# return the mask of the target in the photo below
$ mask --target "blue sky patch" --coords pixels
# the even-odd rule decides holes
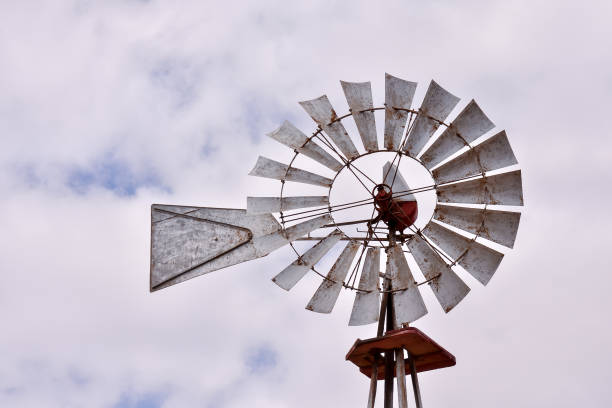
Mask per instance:
[[[268,371],[276,367],[278,362],[278,356],[276,351],[269,346],[263,345],[248,352],[245,359],[245,364],[251,373],[260,373]]]

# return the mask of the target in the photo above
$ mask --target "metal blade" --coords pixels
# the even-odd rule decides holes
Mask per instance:
[[[360,291],[356,293],[352,311],[349,322],[349,326],[363,325],[373,323],[378,321],[379,314],[380,296],[378,291],[380,267],[380,252],[379,248],[368,248],[362,271],[358,288]]]
[[[410,191],[410,188],[397,167],[389,162],[387,162],[383,168],[383,175],[384,179],[383,184],[386,184],[390,186],[393,193],[393,195],[400,194],[402,195],[394,199],[397,201],[416,201],[416,197],[412,194],[408,194],[404,192]]]
[[[341,122],[342,121],[331,122],[337,119],[337,115],[328,99],[326,94],[316,99],[308,101],[299,102],[302,107],[333,141],[343,154],[349,159],[353,159],[360,156],[356,148]]]
[[[387,268],[386,272],[392,277],[392,289],[395,291],[392,296],[395,314],[395,327],[402,327],[402,323],[409,323],[415,321],[427,313],[427,309],[410,270],[401,246],[395,245],[389,249],[387,263]]]
[[[272,132],[267,134],[268,136],[306,156],[337,172],[344,166],[318,145],[317,145],[313,139],[309,140],[307,136],[289,122],[285,121],[279,128]]]
[[[341,231],[335,230],[322,240],[316,244],[290,265],[274,277],[272,281],[282,288],[288,291],[322,258],[340,239],[342,235]]]
[[[418,83],[406,81],[385,73],[385,120],[384,143],[386,149],[391,150],[395,150],[399,148],[406,124],[409,112],[399,109],[410,109],[412,104],[413,97]]]
[[[336,302],[343,285],[344,280],[359,248],[361,244],[351,241],[346,246],[341,254],[327,275],[327,279],[324,279],[306,307],[309,310],[320,313],[331,313]]]
[[[247,213],[252,214],[270,213],[304,208],[322,206],[327,206],[329,203],[328,196],[299,196],[297,197],[283,197],[282,199],[279,197],[247,197]]]
[[[523,205],[521,170],[515,171],[459,183],[451,184],[437,188],[438,202],[455,203],[488,204],[493,205]]]
[[[263,256],[307,234],[332,222],[333,220],[330,215],[323,215],[303,222],[287,228],[283,231],[278,231],[274,233],[253,239],[253,244],[259,256]]]
[[[505,131],[502,131],[497,134],[452,160],[436,169],[431,173],[437,183],[443,183],[457,180],[462,178],[479,174],[485,172],[495,170],[518,163],[507,138]]]
[[[373,102],[370,82],[355,83],[340,81],[358,130],[365,149],[369,152],[378,150],[378,145],[374,111],[364,111],[374,107]]]
[[[434,219],[445,223],[508,247],[513,248],[520,220],[521,214],[517,212],[513,212],[442,205],[438,205],[435,210],[434,215]]]
[[[203,274],[266,255],[266,253],[256,251],[254,242],[264,236],[280,233],[281,227],[271,214],[252,215],[241,209],[231,209],[175,206],[154,204],[151,208],[151,255],[150,288],[152,292]]]
[[[465,146],[484,134],[495,126],[479,107],[474,100],[472,100],[462,111],[446,130],[434,142],[420,158],[424,166],[430,169],[445,159]]]
[[[453,308],[466,296],[470,289],[429,245],[424,239],[415,234],[407,245],[423,274],[428,280],[433,279],[428,283],[446,314]]]
[[[471,239],[469,239],[450,230],[434,222],[430,222],[423,231],[423,234],[438,246],[480,282],[484,285],[487,284],[497,269],[504,255]]]
[[[449,114],[457,104],[460,99],[445,90],[432,80],[427,91],[417,117],[411,130],[404,149],[411,157],[416,157],[439,126],[439,121],[444,121]]]
[[[288,171],[288,166],[284,164],[267,158],[260,155],[256,164],[249,174],[249,175],[275,179],[291,181],[327,187],[331,186],[333,182],[331,179],[303,170],[291,167]]]

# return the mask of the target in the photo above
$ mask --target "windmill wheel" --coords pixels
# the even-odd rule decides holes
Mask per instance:
[[[429,286],[445,312],[450,312],[471,290],[453,270],[458,264],[484,285],[488,284],[504,256],[495,246],[513,247],[520,218],[519,212],[494,209],[490,206],[522,206],[523,202],[520,170],[505,168],[518,164],[503,130],[484,138],[495,126],[472,99],[448,125],[445,121],[460,100],[432,80],[419,109],[411,107],[417,84],[387,74],[385,78],[385,105],[374,108],[370,83],[341,83],[351,112],[339,117],[326,96],[299,103],[319,127],[309,137],[287,121],[268,136],[294,150],[293,160],[286,164],[260,156],[250,175],[281,180],[278,197],[247,197],[247,215],[262,216],[276,213],[280,222],[279,230],[256,241],[260,257],[287,243],[294,249],[298,258],[273,278],[274,283],[288,291],[311,270],[321,276],[322,281],[306,308],[319,313],[331,313],[342,288],[356,292],[349,326],[378,322],[381,292],[392,291],[396,326],[412,322],[428,313],[419,290]],[[363,198],[336,203],[329,199],[344,173],[355,183],[346,191],[363,191]],[[413,174],[401,174],[401,162],[417,164],[432,181],[414,189]],[[319,195],[287,195],[288,183],[308,184],[322,188]],[[317,269],[317,263],[345,240],[344,247],[330,269],[325,274]],[[329,176],[299,168],[295,165],[301,155],[326,170]],[[363,149],[361,153],[342,123],[353,118]],[[434,207],[429,214],[419,214],[421,194],[434,194]],[[341,213],[356,209],[366,209],[372,216],[341,220]],[[375,114],[384,112],[384,130],[383,147],[379,146]],[[405,256],[412,257],[424,279],[417,283]],[[298,240],[315,241],[314,245],[302,254],[294,244]],[[380,275],[382,250],[387,259],[383,282]],[[356,229],[356,234],[347,233],[346,225]],[[374,157],[379,160],[378,171],[372,164]],[[370,162],[367,169],[361,169],[366,160]]]

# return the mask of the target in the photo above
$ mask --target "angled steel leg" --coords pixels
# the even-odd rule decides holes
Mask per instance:
[[[418,373],[417,375],[415,364],[412,357],[408,352],[408,360],[410,369],[413,388],[414,395],[417,408],[422,408],[422,403],[418,379]]]

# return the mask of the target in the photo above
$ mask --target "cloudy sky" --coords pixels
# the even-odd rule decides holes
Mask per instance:
[[[332,315],[318,315],[303,309],[319,281],[308,278],[288,294],[269,280],[292,259],[285,248],[259,260],[210,274],[153,294],[148,293],[150,204],[154,202],[244,208],[246,195],[264,192],[273,184],[246,176],[259,153],[281,159],[291,154],[264,136],[286,118],[308,132],[315,127],[297,103],[327,93],[339,112],[348,111],[338,81],[372,81],[375,105],[384,103],[384,72],[420,83],[418,97],[432,78],[466,102],[474,97],[498,126],[507,130],[522,169],[526,205],[516,244],[486,289],[475,284],[466,300],[447,316],[427,297],[430,314],[416,325],[456,355],[457,367],[420,375],[424,403],[429,407],[604,407],[612,405],[612,391],[609,385],[611,284],[609,210],[612,150],[608,120],[612,90],[612,7],[608,1],[359,1],[253,1],[1,1],[0,6],[0,308],[0,407],[333,407],[364,406],[369,381],[343,358],[355,339],[371,337],[375,327],[346,327],[352,299],[344,293]]]

